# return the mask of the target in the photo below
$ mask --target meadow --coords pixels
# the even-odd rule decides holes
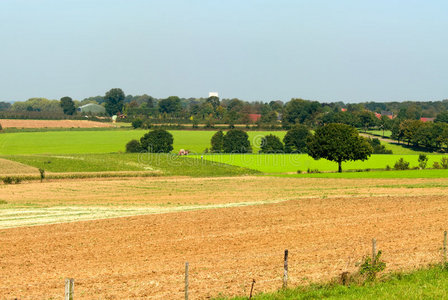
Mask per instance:
[[[0,134],[0,154],[61,154],[84,153],[99,153],[124,152],[126,143],[133,139],[139,139],[149,130],[134,130],[116,130],[60,131],[30,132],[20,132]],[[206,148],[210,148],[210,139],[216,131],[200,131],[174,130],[170,131],[174,138],[173,152],[177,152],[181,149],[187,149],[196,153],[203,153]],[[261,144],[261,138],[266,135],[271,133],[278,136],[282,139],[286,133],[285,131],[249,131],[248,134],[254,152],[258,152]]]
[[[322,171],[337,171],[337,163],[323,159],[315,160],[311,157],[305,154],[211,154],[209,155],[202,155],[204,159],[221,163],[254,169],[266,173],[295,173],[298,171],[306,172],[308,169]],[[385,169],[388,164],[392,169],[396,161],[402,157],[409,162],[411,167],[418,167],[418,155],[401,155],[373,154],[368,160],[362,161],[350,161],[342,164],[343,170]],[[440,162],[442,155],[428,155],[429,159],[427,166],[431,168],[434,161]]]

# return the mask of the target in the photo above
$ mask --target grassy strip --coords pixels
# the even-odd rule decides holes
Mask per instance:
[[[149,172],[172,176],[192,176],[196,177],[219,176],[235,176],[242,175],[259,174],[259,171],[253,170],[247,168],[199,159],[180,157],[174,154],[150,154],[146,153],[138,154],[113,153],[111,154],[83,154],[61,155],[24,155],[4,156],[3,158],[46,170],[47,172],[62,173],[110,172],[131,171]],[[122,175],[109,174],[110,177]],[[98,176],[91,175],[93,178]]]
[[[251,299],[258,300],[276,300],[299,299],[398,299],[446,299],[448,296],[448,272],[447,268],[440,265],[436,265],[428,268],[422,269],[407,273],[395,273],[387,275],[381,280],[360,285],[353,285],[345,286],[336,283],[318,284],[307,286],[302,286],[292,289],[283,290],[272,293],[265,293],[256,295]],[[249,299],[247,297],[223,298],[215,298],[220,300],[229,299],[238,300]]]
[[[157,177],[163,175],[158,172],[91,172],[89,173],[75,172],[73,173],[54,173],[46,174],[44,180],[55,179],[74,179],[97,178],[111,178],[144,177]],[[17,178],[21,181],[33,181],[40,180],[40,175],[14,175],[10,176],[0,176],[0,181],[2,181],[6,178],[9,177],[14,180]]]

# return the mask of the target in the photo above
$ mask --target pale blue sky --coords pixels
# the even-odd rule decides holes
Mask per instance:
[[[158,98],[174,95],[185,97],[206,97],[209,91],[218,91],[221,97],[268,101],[278,99],[286,101],[293,97],[325,101],[359,102],[364,101],[440,100],[448,98],[448,1],[377,0],[373,1],[319,1],[240,0],[164,1],[110,0],[106,1],[20,0],[0,0],[0,101],[26,100],[31,97],[44,97],[55,99],[68,95],[76,99],[103,94],[111,88],[120,87],[128,94],[149,94]]]

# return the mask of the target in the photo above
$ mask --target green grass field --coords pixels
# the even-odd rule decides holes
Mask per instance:
[[[125,146],[127,142],[133,139],[140,139],[148,130],[91,130],[87,131],[60,131],[7,133],[0,134],[0,154],[60,154],[83,153],[110,153],[114,152],[125,151]],[[174,140],[174,152],[178,152],[181,149],[187,149],[196,153],[202,153],[206,148],[210,148],[210,139],[216,131],[196,131],[178,130],[176,131],[169,131],[173,134]],[[254,152],[258,152],[262,137],[271,133],[278,136],[282,139],[286,133],[285,131],[249,131],[248,134]]]
[[[379,137],[383,137],[383,131],[381,130],[368,130],[367,133],[378,136]],[[389,130],[385,130],[384,133],[384,137],[386,138],[390,138],[390,137],[392,134],[393,133]]]
[[[310,299],[448,299],[448,271],[439,266],[436,266],[431,268],[419,270],[409,273],[398,273],[390,275],[384,281],[376,282],[358,286],[356,285],[347,286],[326,284],[328,285],[314,285],[307,287],[301,287],[279,291],[274,293],[259,294],[252,298],[255,300],[275,300]],[[217,298],[222,300],[227,299],[240,300],[247,299],[247,296],[243,297],[229,298]]]
[[[82,154],[60,155],[24,155],[2,156],[4,158],[38,168],[41,168],[49,172],[101,172],[124,171],[145,171],[160,172],[164,175],[197,176],[230,176],[252,174],[260,173],[257,171],[237,166],[233,166],[205,160],[183,157],[173,154],[141,154],[113,153],[111,154]]]
[[[257,170],[266,173],[278,173],[297,172],[298,170],[305,171],[309,169],[316,169],[320,171],[337,171],[337,163],[329,161],[324,159],[316,160],[305,154],[211,154],[202,156],[208,160]],[[393,168],[396,161],[402,157],[409,162],[411,168],[418,166],[418,155],[392,155],[374,154],[368,160],[364,161],[346,162],[342,164],[343,170],[372,169],[383,169],[388,165]],[[442,155],[428,155],[429,161],[427,166],[431,167],[434,161],[440,161]]]

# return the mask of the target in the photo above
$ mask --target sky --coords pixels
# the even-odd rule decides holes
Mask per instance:
[[[32,97],[56,99],[66,96],[81,100],[89,96],[104,95],[110,88],[121,88],[126,94],[139,95],[146,93],[159,99],[173,95],[183,97],[207,97],[209,92],[218,91],[221,98],[238,98],[251,101],[289,100],[294,97],[324,102],[341,101],[348,103],[370,101],[421,101],[448,99],[448,1],[380,0],[371,1],[347,0],[289,0],[187,0],[144,1],[140,0],[0,0],[0,101],[22,101]]]

